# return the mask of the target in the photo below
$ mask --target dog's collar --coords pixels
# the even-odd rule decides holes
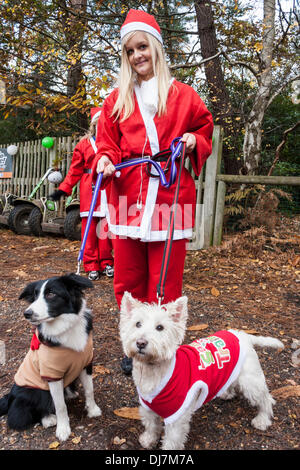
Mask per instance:
[[[58,342],[50,341],[52,340],[47,340],[43,337],[42,333],[38,332],[37,330],[33,330],[33,333],[31,341],[30,348],[32,350],[38,350],[40,346],[40,344],[42,344],[49,347],[56,347],[60,345]]]

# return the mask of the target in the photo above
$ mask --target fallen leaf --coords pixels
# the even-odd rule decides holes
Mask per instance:
[[[187,330],[191,331],[202,330],[207,329],[209,325],[205,324],[199,324],[197,325],[193,325],[187,328]]]
[[[96,365],[94,366],[93,367],[93,372],[97,374],[97,373],[100,374],[110,374],[110,370],[101,365]]]
[[[290,264],[295,267],[296,266],[300,263],[300,255],[297,255],[291,262],[290,260]]]
[[[122,438],[124,439],[121,439],[117,436],[116,436],[113,441],[113,444],[116,445],[120,445],[126,442],[126,439]]]
[[[13,273],[17,274],[16,275],[25,278],[23,277],[27,277],[27,273],[23,272],[25,271],[18,270],[14,270]]]
[[[138,407],[132,408],[128,407],[124,407],[119,409],[114,410],[114,414],[118,415],[117,416],[125,418],[130,419],[140,420],[141,418],[138,410],[140,409]]]
[[[51,248],[51,245],[45,245],[41,246],[38,246],[33,248],[32,251],[37,251],[45,249]]]
[[[231,422],[229,423],[231,427],[238,428],[239,426],[239,424],[235,422]]]
[[[49,446],[49,449],[57,449],[55,448],[59,447],[60,443],[57,441],[52,442]]]
[[[214,287],[212,287],[211,292],[212,295],[216,297],[218,297],[220,294],[219,290]]]
[[[187,284],[186,283],[185,288],[195,291],[199,291],[197,290],[199,289],[191,285]]]
[[[80,443],[81,439],[80,435],[79,437],[76,437],[72,439],[72,441],[75,445],[76,444]]]
[[[299,397],[300,395],[300,385],[292,386],[294,385],[290,385],[288,386],[282,387],[272,391],[272,396],[273,394],[274,398],[281,399],[283,399],[291,397]]]

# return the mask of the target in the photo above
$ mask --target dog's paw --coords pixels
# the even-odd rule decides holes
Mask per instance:
[[[184,444],[182,443],[175,442],[168,440],[164,440],[161,447],[161,450],[184,450]]]
[[[63,424],[57,425],[56,432],[56,437],[57,437],[59,441],[63,441],[67,440],[71,433],[71,431],[69,423],[65,423]]]
[[[149,449],[153,447],[156,443],[156,439],[149,433],[145,431],[145,432],[140,435],[139,437],[139,441],[142,447],[146,449]]]
[[[89,418],[92,418],[101,416],[102,412],[100,408],[95,404],[93,407],[89,407],[87,410],[87,414]]]
[[[259,430],[264,431],[269,427],[272,423],[271,419],[266,415],[263,415],[259,414],[253,419],[252,419],[251,423],[253,427]]]
[[[42,417],[42,424],[44,428],[48,428],[56,425],[57,423],[57,419],[55,414],[51,414],[47,416],[46,415],[43,419]]]

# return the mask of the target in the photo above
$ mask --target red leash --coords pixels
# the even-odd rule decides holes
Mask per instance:
[[[159,306],[164,298],[164,292],[166,279],[172,246],[175,224],[180,183],[181,175],[185,156],[186,148],[186,143],[180,142],[176,145],[181,145],[181,153],[180,158],[178,175],[176,187],[171,210],[169,223],[165,245],[164,250],[159,282],[157,286],[157,295]]]

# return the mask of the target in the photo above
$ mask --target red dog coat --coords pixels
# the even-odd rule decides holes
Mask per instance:
[[[196,340],[189,345],[180,346],[177,350],[170,370],[163,379],[155,392],[150,396],[142,397],[139,391],[140,402],[146,409],[150,409],[163,418],[166,424],[172,423],[182,416],[196,395],[199,395],[197,400],[195,409],[199,408],[205,403],[222,394],[233,382],[238,376],[246,354],[241,348],[237,332],[229,331],[219,331],[208,337]]]

